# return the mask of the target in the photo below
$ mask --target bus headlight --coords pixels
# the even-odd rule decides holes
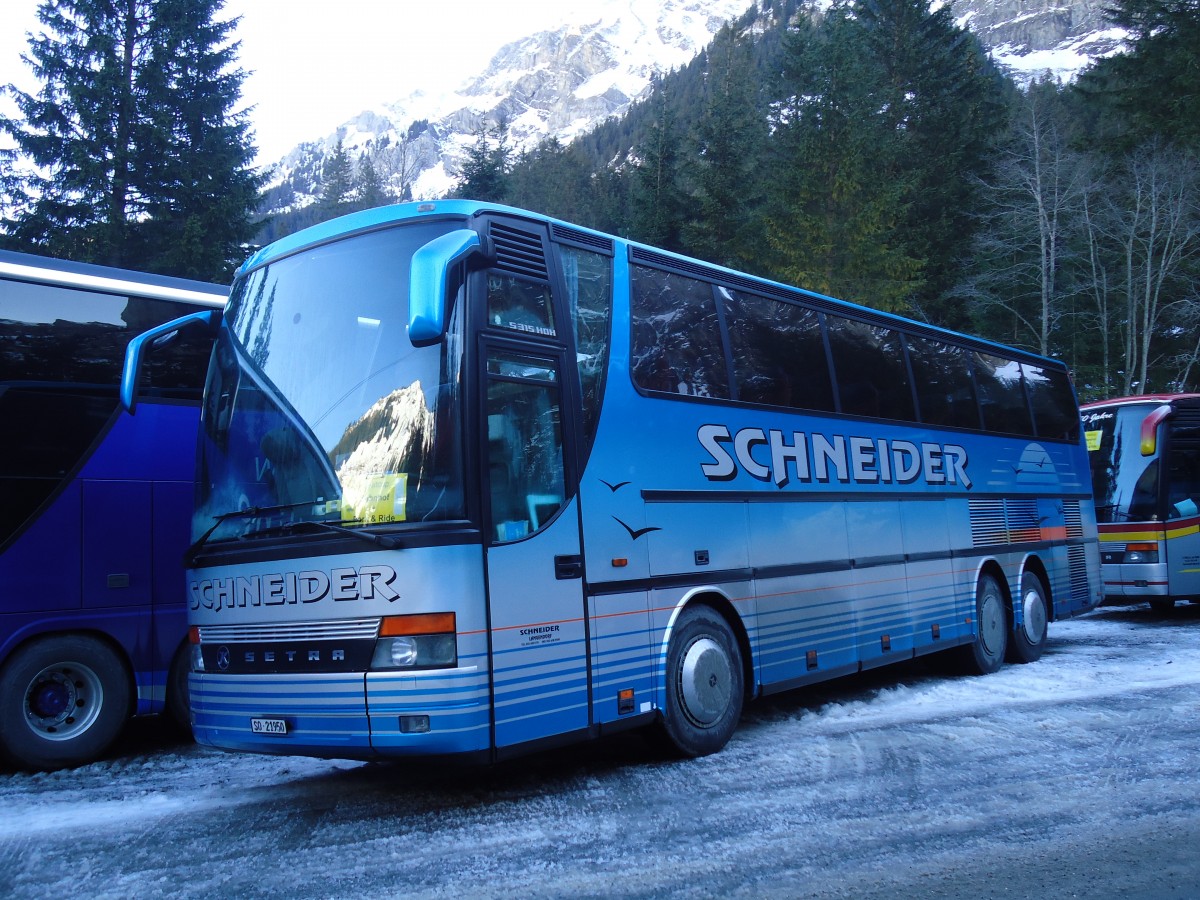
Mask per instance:
[[[386,617],[382,621],[371,664],[371,670],[382,670],[454,667],[457,663],[457,638],[454,612]]]
[[[1124,558],[1124,563],[1155,563],[1159,562],[1158,544],[1154,542],[1148,543],[1131,543],[1126,546]]]

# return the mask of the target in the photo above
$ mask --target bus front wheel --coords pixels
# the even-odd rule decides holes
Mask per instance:
[[[976,634],[973,642],[960,648],[963,667],[968,673],[981,675],[993,673],[1003,664],[1007,649],[1009,630],[1005,594],[995,576],[985,572],[978,581],[976,595]]]
[[[131,698],[128,676],[119,656],[103,642],[83,634],[38,638],[16,651],[0,673],[0,752],[25,769],[50,770],[83,764],[97,759],[117,737],[129,714]]]
[[[191,646],[185,641],[177,650],[172,660],[168,673],[166,701],[166,711],[171,722],[181,730],[189,734],[191,730],[189,714],[189,696],[188,679],[191,656]]]
[[[1048,609],[1045,590],[1040,578],[1033,573],[1027,572],[1021,576],[1021,603],[1022,623],[1016,626],[1010,635],[1008,647],[1008,656],[1011,661],[1021,663],[1030,663],[1040,658],[1045,648],[1048,632]]]
[[[710,607],[696,606],[684,610],[676,624],[668,649],[666,677],[665,715],[662,727],[670,746],[682,756],[696,757],[717,752],[727,743],[737,725],[742,709],[744,694],[744,680],[741,655],[736,639],[724,619]]]

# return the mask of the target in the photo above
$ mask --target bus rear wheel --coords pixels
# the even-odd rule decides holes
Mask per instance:
[[[119,656],[103,642],[83,634],[38,638],[16,651],[0,673],[0,751],[19,766],[34,770],[50,770],[83,764],[97,759],[116,738],[129,715],[131,698],[128,676]]]
[[[727,743],[738,723],[744,699],[744,679],[741,654],[733,634],[725,620],[711,608],[699,606],[684,610],[678,620],[668,648],[666,678],[665,716],[662,727],[670,747],[684,757],[696,757],[717,752]]]
[[[1014,628],[1010,636],[1008,646],[1008,657],[1010,661],[1021,663],[1030,663],[1040,658],[1045,648],[1048,632],[1048,608],[1045,589],[1040,578],[1033,573],[1027,572],[1021,576],[1021,603],[1022,623]]]
[[[976,636],[972,643],[961,648],[960,661],[964,670],[971,674],[985,675],[997,671],[1003,663],[1007,650],[1009,630],[1005,594],[995,576],[986,573],[980,576],[976,593]]]

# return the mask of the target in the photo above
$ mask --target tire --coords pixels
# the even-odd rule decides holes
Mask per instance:
[[[33,770],[52,770],[92,762],[105,752],[119,734],[129,715],[131,704],[130,680],[120,656],[100,640],[84,635],[41,637],[18,649],[0,672],[0,751],[20,767]]]
[[[1040,577],[1030,572],[1022,574],[1020,603],[1022,615],[1022,623],[1014,626],[1013,631],[1009,636],[1007,658],[1009,662],[1030,663],[1042,657],[1047,641],[1049,619],[1047,593]]]
[[[1003,663],[1006,655],[1009,633],[1009,621],[1006,611],[1007,602],[1003,590],[994,575],[984,573],[979,580],[976,593],[976,637],[972,643],[961,648],[959,660],[963,670],[969,674],[980,675],[989,674],[999,669]]]
[[[697,757],[717,752],[727,743],[738,724],[744,700],[744,679],[742,657],[736,640],[725,620],[710,607],[696,606],[684,610],[678,619],[668,648],[665,693],[665,715],[661,727],[669,746],[683,757]]]
[[[186,641],[177,649],[169,668],[166,689],[166,713],[172,724],[186,734],[191,735],[188,684],[191,656],[191,647]]]

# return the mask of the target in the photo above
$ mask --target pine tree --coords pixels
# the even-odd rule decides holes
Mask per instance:
[[[577,145],[564,145],[556,138],[552,137],[545,140],[532,150],[522,153],[509,173],[507,202],[552,216],[595,227],[598,213],[593,196],[594,173],[592,164]]]
[[[871,62],[870,71],[876,80],[877,119],[892,148],[884,176],[903,181],[905,205],[901,226],[908,255],[921,263],[921,281],[910,299],[913,310],[952,328],[967,325],[965,311],[944,299],[957,279],[959,265],[973,235],[972,209],[977,201],[979,180],[990,170],[995,140],[1006,124],[1011,86],[989,60],[974,35],[955,24],[950,6],[942,3],[935,10],[929,0],[862,0],[854,5],[860,41]]]
[[[909,256],[901,226],[906,213],[907,183],[894,169],[894,139],[881,124],[871,69],[875,61],[861,52],[861,35],[849,8],[834,6],[820,24],[802,19],[788,42],[788,102],[779,104],[775,112],[775,136],[772,145],[777,182],[768,216],[767,240],[775,255],[771,265],[780,278],[805,287],[885,309],[903,310],[921,280],[921,261]]]
[[[0,119],[0,129],[12,136],[27,165],[20,168],[20,183],[9,199],[14,210],[5,223],[8,246],[54,255],[193,277],[224,280],[245,254],[244,246],[257,227],[251,218],[262,179],[249,165],[254,153],[245,113],[235,112],[245,74],[235,67],[238,44],[230,39],[237,21],[217,22],[224,0],[45,0],[38,13],[46,32],[31,40],[27,60],[43,83],[37,96],[6,86],[24,119]]]
[[[506,202],[508,197],[508,178],[511,168],[511,151],[508,145],[507,123],[502,121],[493,127],[481,127],[476,136],[476,141],[468,151],[461,170],[459,183],[452,193],[457,197],[497,203]]]
[[[694,136],[698,151],[692,158],[690,169],[692,187],[690,208],[694,214],[682,233],[688,252],[729,267],[748,266],[759,240],[757,228],[759,165],[766,138],[766,117],[752,78],[753,58],[748,41],[728,27],[721,30],[706,54],[708,62],[705,106]]]
[[[675,120],[672,97],[665,82],[657,79],[652,85],[648,102],[651,116],[647,129],[647,136],[637,149],[637,162],[632,174],[633,186],[631,202],[631,229],[636,239],[673,251],[684,249],[681,236],[684,218],[685,200],[680,182],[681,152],[681,135]]]
[[[370,154],[363,154],[358,166],[356,207],[360,209],[368,209],[386,205],[393,202],[393,198],[381,179]]]
[[[1080,80],[1080,89],[1092,104],[1106,113],[1105,124],[1110,146],[1122,153],[1155,138],[1200,150],[1200,4],[1195,0],[1115,0],[1107,12],[1114,25],[1128,30],[1132,46],[1129,51],[1099,60]]]
[[[989,164],[992,136],[1004,122],[1004,81],[971,35],[955,25],[945,7],[931,12],[928,0],[860,0],[831,8],[819,22],[804,19],[787,45],[787,81],[777,113],[775,148],[782,181],[768,236],[786,275],[811,279],[810,285],[887,309],[906,310],[946,324],[962,326],[966,315],[943,299],[957,279],[958,262],[970,239],[975,186]]]
[[[348,211],[354,187],[353,165],[340,137],[332,154],[326,159],[322,168],[322,190],[319,203],[325,215],[332,217]]]

